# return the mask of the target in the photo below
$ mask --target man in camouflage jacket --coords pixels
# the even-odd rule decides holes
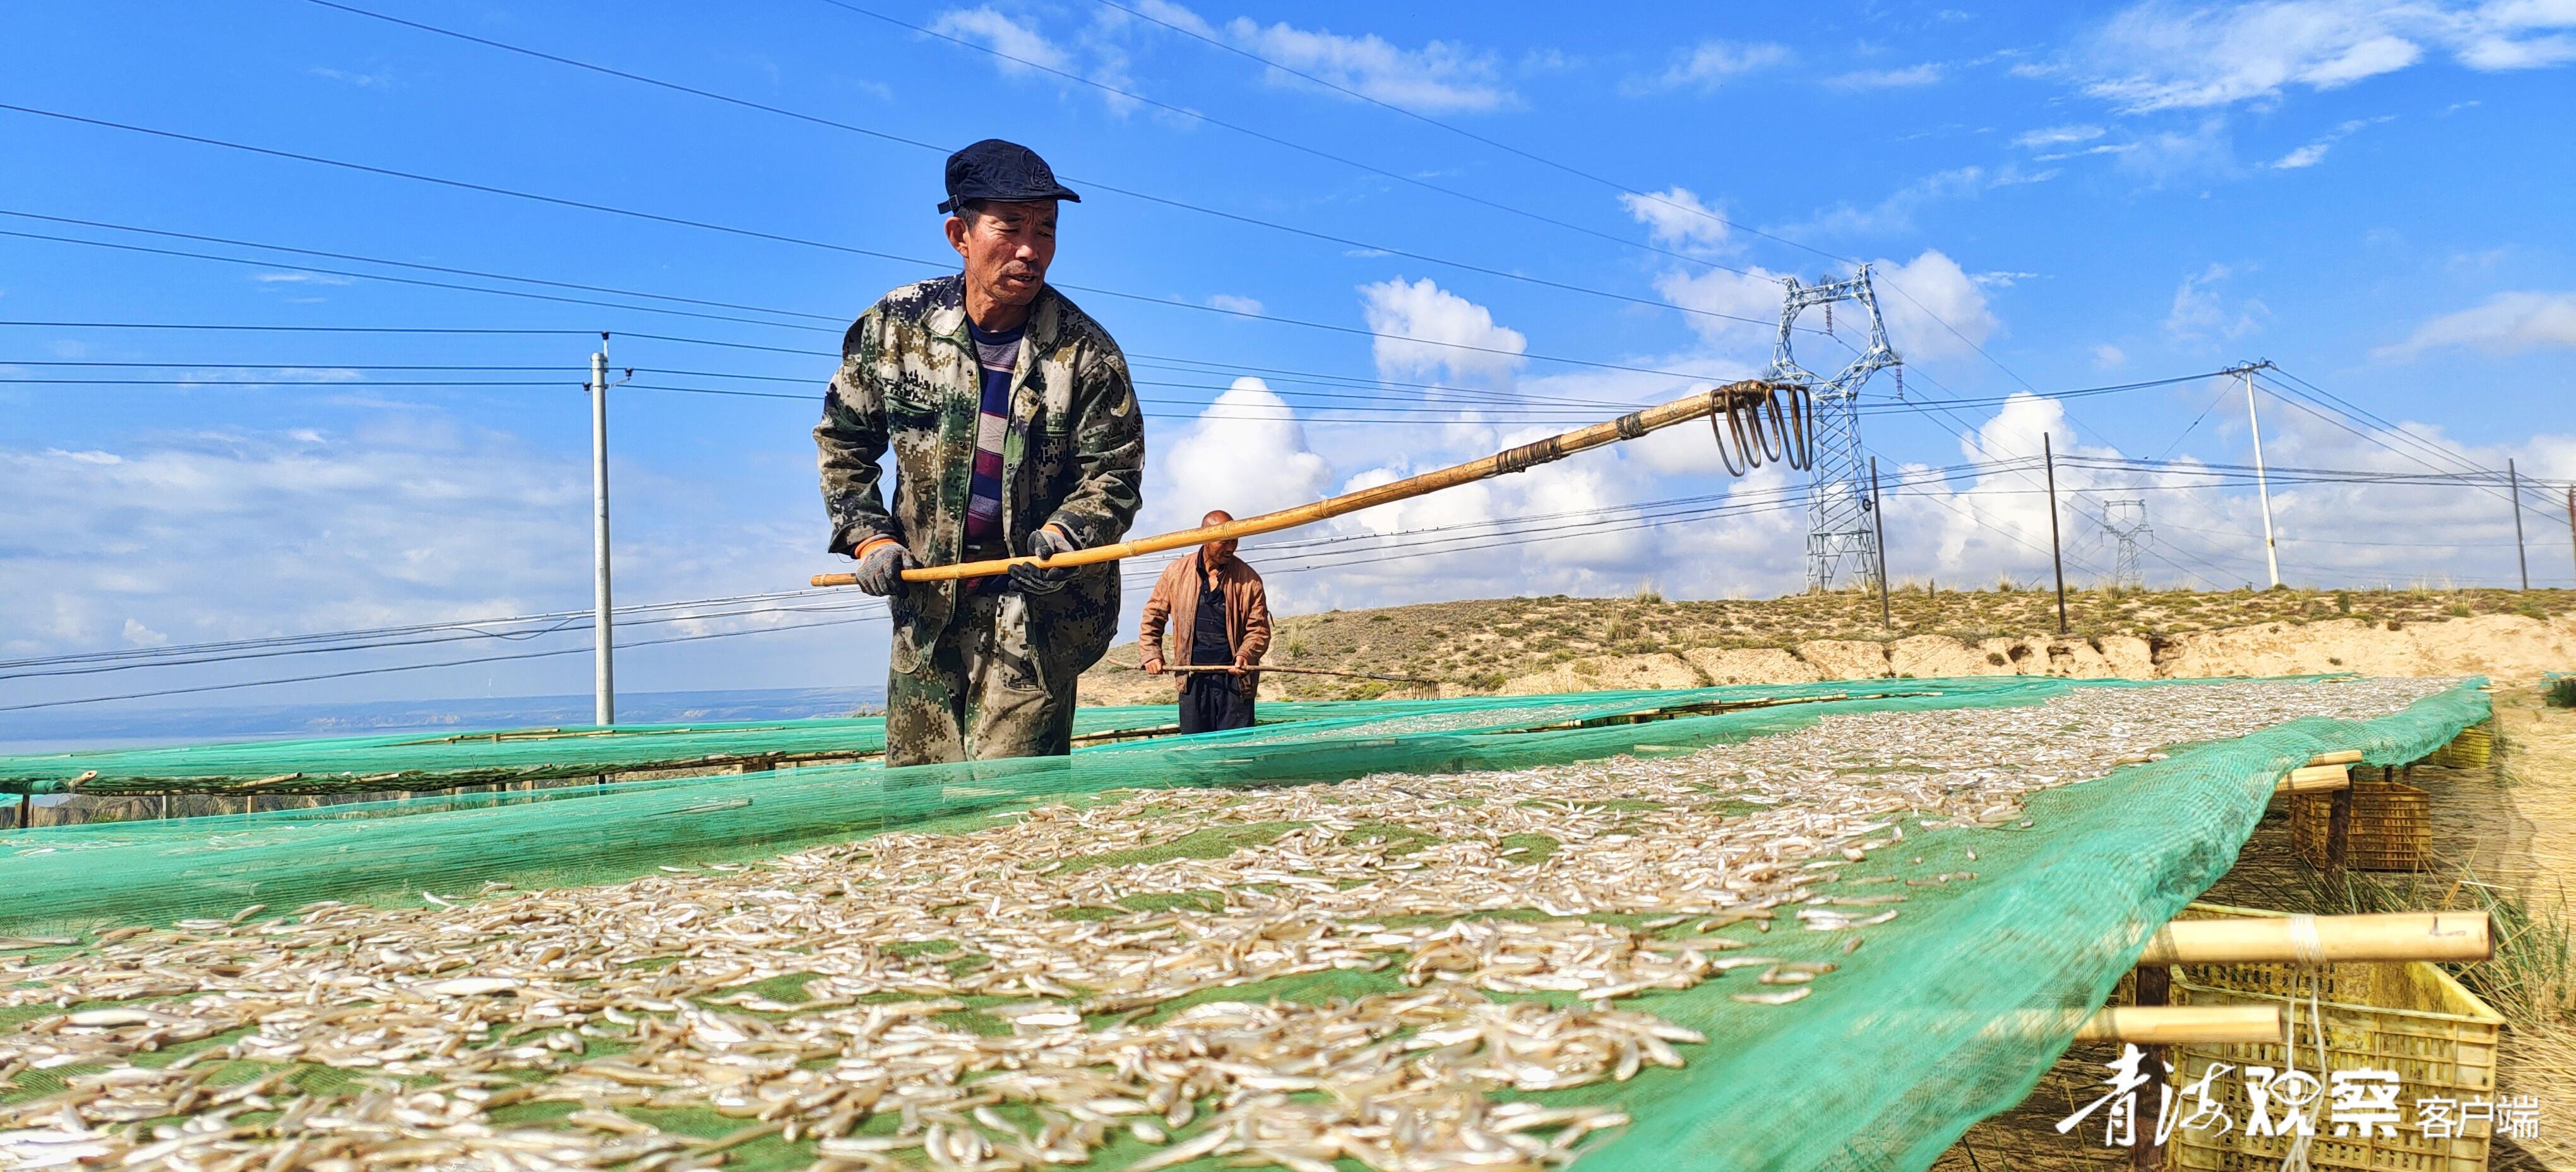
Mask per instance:
[[[1049,569],[1022,565],[1006,576],[962,581],[903,583],[900,569],[1092,547],[1122,539],[1138,508],[1143,456],[1142,416],[1121,351],[1100,325],[1041,279],[1052,254],[1056,200],[1076,200],[1027,149],[989,139],[958,153],[948,163],[949,237],[965,259],[965,272],[895,289],[862,315],[845,335],[842,366],[829,387],[816,437],[833,550],[859,558],[861,588],[889,597],[893,620],[886,740],[888,766],[1068,753],[1077,676],[1101,658],[1115,634],[1121,605],[1117,563]],[[891,448],[896,462],[892,507],[886,505],[879,460]],[[1013,339],[1017,355],[1004,363],[995,341]]]

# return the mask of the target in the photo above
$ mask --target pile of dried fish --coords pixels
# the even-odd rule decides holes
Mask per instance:
[[[334,903],[108,933],[65,959],[1,962],[0,1090],[0,1165],[216,1168],[699,1168],[785,1143],[823,1167],[1005,1170],[1083,1163],[1107,1153],[1142,1170],[1213,1156],[1310,1172],[1349,1158],[1375,1169],[1543,1169],[1569,1161],[1586,1135],[1626,1121],[1615,1109],[1495,1101],[1496,1091],[1569,1088],[1681,1064],[1697,1034],[1611,1003],[1639,992],[1730,980],[1741,1002],[1784,1006],[1831,982],[1835,964],[1759,957],[1729,925],[1844,933],[1847,953],[1865,929],[1903,914],[1904,885],[1837,880],[1922,825],[2025,825],[2022,798],[2185,742],[2241,735],[2296,716],[2378,717],[2442,688],[2435,680],[2080,690],[2040,707],[1832,716],[1801,731],[1676,756],[1258,791],[1162,790],[1033,809],[971,834],[890,834],[748,866],[673,867],[634,883],[575,890],[426,894],[427,907],[391,910]],[[1339,999],[1269,996],[1304,976],[1337,971],[1378,974],[1375,991]],[[677,1112],[715,1112],[742,1125],[721,1138],[668,1129]],[[1486,994],[1573,993],[1570,1005]]]

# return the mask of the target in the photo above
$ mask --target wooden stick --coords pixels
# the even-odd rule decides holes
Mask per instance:
[[[2363,751],[2355,749],[2341,750],[2313,756],[2308,764],[2312,766],[2339,765],[2352,765],[2361,763],[2363,759]]]
[[[2167,966],[2176,964],[2334,962],[2473,961],[2489,959],[2492,953],[2489,918],[2485,912],[2417,912],[2384,914],[2315,916],[2309,920],[2314,931],[2303,951],[2297,917],[2276,916],[2172,921],[2157,931],[2138,960],[2139,966]]]
[[[1448,681],[1278,665],[1255,665],[1244,670],[1248,673],[1278,673],[1312,675],[1438,685],[1452,682]],[[1232,668],[1226,665],[1167,665],[1162,670],[1168,673],[1191,673],[1230,672]],[[1141,666],[1108,661],[1107,666],[1128,670],[1142,671]]]
[[[1310,675],[1438,685],[1447,681],[1366,673],[1272,665],[1256,665],[1244,670],[1248,673],[1277,673]],[[1232,668],[1216,665],[1167,665],[1162,670],[1168,673],[1191,673],[1230,672]]]
[[[1220,524],[1079,550],[1044,560],[1027,556],[904,570],[903,581],[922,582],[989,577],[1021,564],[1063,567],[1094,564],[1211,542],[1274,532],[1528,468],[1677,424],[1718,414],[1734,404],[1769,400],[1776,390],[1799,396],[1802,392],[1753,379],[1699,392],[1606,422],[1577,429],[1473,461],[1316,502]],[[810,581],[816,587],[855,585],[855,573],[815,574]]]
[[[2286,1003],[2261,1004],[2111,1007],[2101,1008],[2078,1029],[2075,1041],[2110,1041],[2143,1044],[2216,1044],[2282,1042],[2288,1038],[2289,1022]]]

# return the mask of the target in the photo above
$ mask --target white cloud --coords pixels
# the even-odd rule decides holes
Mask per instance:
[[[0,496],[16,502],[0,574],[27,587],[26,607],[0,614],[0,644],[79,648],[177,630],[183,640],[370,626],[432,613],[451,616],[522,612],[544,586],[587,581],[587,471],[530,456],[502,438],[414,422],[361,441],[319,446],[288,435],[216,434],[136,441],[114,452],[0,451]]]
[[[1902,186],[1875,205],[1865,208],[1843,203],[1818,215],[1799,231],[1855,235],[1903,233],[1913,230],[1915,212],[1927,204],[1946,199],[1970,198],[1998,188],[2046,182],[2058,176],[2056,170],[2027,171],[2014,163],[1993,169],[1972,165],[1936,172]]]
[[[2088,124],[2079,124],[2035,129],[2016,136],[2014,144],[2023,148],[2037,150],[2083,143],[2102,137],[2108,132],[2102,127]]]
[[[2167,332],[2178,339],[2197,340],[2214,336],[2231,340],[2256,332],[2269,317],[2269,310],[2260,300],[2246,299],[2230,308],[2215,286],[2236,273],[2226,264],[2214,263],[2197,275],[2187,276],[2179,283],[2164,325]]]
[[[1828,78],[1826,83],[1837,88],[1855,89],[1914,88],[1936,84],[1943,78],[1943,67],[1936,63],[1924,63],[1898,69],[1853,71]]]
[[[312,284],[338,286],[344,286],[354,283],[351,278],[327,274],[300,272],[263,272],[249,275],[251,280],[266,284]]]
[[[2147,135],[2129,144],[2116,156],[2119,169],[2140,176],[2157,185],[2177,185],[2242,173],[2225,119],[2211,116],[2187,131],[2167,130]]]
[[[1238,378],[1174,439],[1155,438],[1158,450],[1149,465],[1148,506],[1135,532],[1154,533],[1195,526],[1207,511],[1223,508],[1238,518],[1309,502],[1326,495],[1333,472],[1325,458],[1314,451],[1294,409],[1257,377]]]
[[[1440,288],[1430,278],[1408,283],[1400,277],[1360,287],[1365,318],[1376,335],[1373,352],[1381,377],[1396,379],[1443,373],[1457,380],[1507,384],[1521,365],[1527,339],[1517,331],[1496,325],[1488,309]]]
[[[1642,195],[1622,193],[1618,199],[1633,218],[1648,227],[1650,237],[1654,242],[1697,252],[1716,252],[1727,243],[1729,228],[1724,219],[1688,189],[1676,186],[1665,191]]]
[[[1094,12],[1090,21],[1058,36],[1041,28],[1035,15],[1013,16],[988,6],[944,11],[933,21],[929,31],[991,50],[993,66],[1006,77],[1031,78],[1044,73],[1065,82],[1088,81],[1085,91],[1099,98],[1111,113],[1123,117],[1144,107],[1130,72],[1129,40],[1145,25],[1126,8],[1110,4]],[[1204,31],[1206,25],[1175,4],[1148,5],[1146,11],[1166,20]],[[1196,114],[1157,107],[1155,116],[1185,129],[1198,122]]]
[[[1776,43],[1709,40],[1680,52],[1662,75],[1652,78],[1631,78],[1626,87],[1631,93],[1682,88],[1713,90],[1735,78],[1788,64],[1795,57],[1787,47]]]
[[[390,68],[373,72],[357,72],[324,67],[314,67],[307,70],[311,75],[362,88],[391,87],[399,84]]]
[[[982,43],[998,53],[1017,60],[996,58],[997,67],[1007,74],[1029,75],[1035,72],[1031,66],[1067,72],[1077,68],[1071,57],[1034,28],[987,6],[941,13],[930,26],[934,33]]]
[[[2272,0],[2229,7],[2187,7],[2161,0],[2148,0],[2118,14],[2080,50],[2070,71],[2083,78],[2085,91],[2131,112],[2217,106],[2274,99],[2292,86],[2325,91],[2414,66],[2432,50],[2447,50],[2462,66],[2487,71],[2545,67],[2576,60],[2576,41],[2562,31],[2576,27],[2576,10],[2560,0],[2397,0]]]
[[[1132,0],[1131,6],[1137,11],[1161,21],[1177,26],[1204,37],[1217,38],[1218,31],[1195,12],[1170,0]]]
[[[1994,336],[2002,324],[1993,314],[1983,291],[1952,258],[1937,250],[1927,250],[1908,262],[1876,260],[1874,282],[1891,344],[1905,358],[1937,358],[1963,354]]]
[[[1902,357],[1931,359],[1962,354],[1996,334],[2001,328],[1980,283],[1940,250],[1926,250],[1908,262],[1879,259],[1872,264],[1878,303],[1893,346]],[[1699,311],[1687,320],[1704,342],[1718,348],[1720,354],[1757,368],[1767,366],[1784,301],[1783,274],[1756,267],[1744,271],[1666,272],[1655,278],[1656,289],[1670,304]],[[1859,309],[1844,304],[1837,313],[1837,332],[1866,330]],[[1802,337],[1797,341],[1801,362],[1830,374],[1807,349],[1813,343]],[[1820,329],[1822,312],[1810,309],[1800,317],[1801,326]]]
[[[2313,166],[2322,161],[2331,144],[2324,142],[2316,142],[2295,149],[2271,164],[2273,168],[2282,170],[2297,169]]]
[[[2347,120],[2310,143],[2290,152],[2270,165],[2276,169],[2297,169],[2312,166],[2322,161],[2333,144],[2363,128],[2393,120],[2393,116],[2384,115],[2371,118]]]
[[[591,589],[591,503],[586,446],[532,445],[509,433],[459,424],[413,404],[394,415],[369,412],[361,425],[128,436],[100,450],[62,451],[0,445],[0,498],[12,502],[0,531],[0,580],[11,583],[11,606],[0,607],[0,647],[13,656],[324,631],[587,607]],[[812,455],[752,453],[748,476],[740,453],[672,476],[669,464],[620,457],[615,470],[617,585],[623,603],[769,592],[830,565],[811,492],[781,496],[758,486],[798,472],[810,486]],[[883,669],[882,625],[840,627],[794,639],[719,640],[620,654],[619,683],[628,688],[771,686],[781,682],[868,680]],[[587,658],[573,655],[194,697],[205,704],[585,691]],[[420,649],[157,670],[120,681],[36,679],[0,683],[0,703],[42,700],[569,646],[583,646],[577,632],[533,643],[464,642]],[[681,628],[641,628],[636,639]],[[765,621],[749,615],[717,626]]]
[[[1216,294],[1207,298],[1207,303],[1210,307],[1235,313],[1260,315],[1264,309],[1264,303],[1253,298],[1227,294]]]
[[[1452,42],[1430,41],[1417,51],[1400,48],[1373,34],[1351,37],[1320,30],[1302,30],[1283,22],[1265,26],[1240,16],[1225,28],[1231,39],[1265,58],[1383,102],[1424,113],[1491,110],[1514,104],[1517,95],[1497,80],[1498,70],[1490,53]],[[1267,75],[1276,84],[1301,85],[1306,83],[1275,69]]]
[[[2497,293],[2478,306],[2437,317],[2420,325],[2406,341],[2374,350],[2374,358],[2410,359],[2427,349],[2456,346],[2471,347],[2495,353],[2513,353],[2539,348],[2576,348],[2576,293],[2526,291]]]
[[[1754,266],[1744,271],[1714,270],[1698,273],[1670,269],[1653,279],[1658,293],[1672,305],[1698,311],[1685,319],[1704,341],[1719,345],[1766,346],[1777,328],[1763,323],[1776,322],[1782,310],[1784,298],[1783,275]]]
[[[2099,369],[2107,370],[2116,369],[2126,364],[2127,356],[2121,347],[2106,343],[2095,346],[2091,352],[2095,366]]]

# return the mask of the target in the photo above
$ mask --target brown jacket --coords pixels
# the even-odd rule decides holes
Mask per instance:
[[[1139,632],[1140,663],[1159,660],[1176,665],[1188,662],[1203,585],[1202,557],[1195,553],[1170,563],[1161,574],[1143,608]],[[1217,573],[1217,585],[1225,601],[1227,635],[1237,662],[1260,662],[1271,640],[1271,622],[1262,578],[1245,562],[1238,557]],[[1248,697],[1257,690],[1257,672],[1241,676],[1241,688]],[[1167,657],[1162,651],[1167,620],[1172,633],[1174,655]],[[1176,689],[1192,673],[1175,673]]]

